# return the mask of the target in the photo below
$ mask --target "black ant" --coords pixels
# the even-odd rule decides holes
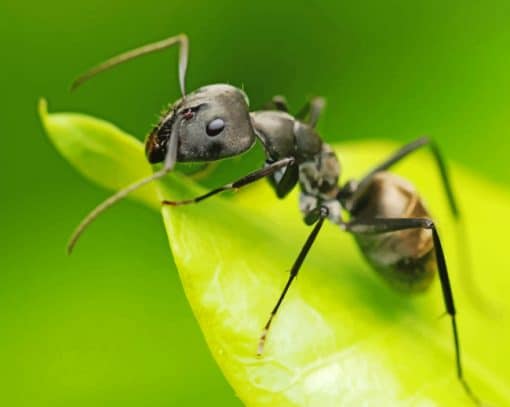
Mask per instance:
[[[429,147],[438,166],[451,211],[455,218],[459,219],[459,211],[454,197],[445,163],[435,143],[424,136],[402,147],[359,180],[351,180],[339,187],[340,165],[334,152],[320,137],[314,129],[324,105],[323,98],[313,98],[296,117],[289,114],[285,100],[281,97],[272,98],[273,110],[250,112],[246,95],[242,90],[228,84],[215,84],[202,87],[189,94],[185,93],[185,80],[188,57],[188,37],[181,34],[176,36],[132,50],[112,58],[92,69],[74,82],[73,89],[97,74],[134,58],[170,47],[176,44],[180,45],[179,62],[179,83],[182,97],[163,116],[146,140],[146,155],[150,163],[163,163],[163,168],[149,177],[134,183],[119,191],[92,210],[73,233],[68,246],[69,253],[85,229],[99,214],[138,188],[169,173],[177,162],[210,162],[241,154],[252,148],[258,139],[267,154],[264,167],[230,183],[195,198],[181,201],[162,201],[164,205],[174,206],[197,203],[223,191],[237,189],[266,177],[279,198],[284,198],[298,183],[301,191],[299,203],[306,224],[314,226],[292,266],[288,280],[265,325],[259,340],[257,355],[262,354],[272,321],[314,242],[325,220],[329,220],[353,235],[366,259],[377,272],[394,288],[408,292],[418,292],[429,288],[437,268],[447,313],[451,317],[457,375],[466,393],[477,404],[481,404],[465,379],[463,374],[454,300],[441,241],[435,225],[418,194],[408,182],[388,172],[393,165],[423,146]],[[349,221],[342,220],[342,212],[349,213]]]

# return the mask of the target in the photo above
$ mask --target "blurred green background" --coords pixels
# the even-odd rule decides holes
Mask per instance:
[[[160,218],[136,203],[124,202],[94,225],[72,257],[65,256],[66,239],[80,218],[107,194],[86,182],[57,154],[44,135],[35,110],[38,97],[48,97],[50,111],[81,111],[105,118],[143,139],[162,107],[178,97],[176,51],[150,56],[103,75],[74,94],[67,91],[74,76],[113,54],[181,32],[189,33],[191,44],[188,89],[215,82],[227,82],[244,87],[255,110],[275,94],[286,94],[293,109],[298,109],[310,95],[324,95],[329,103],[318,128],[327,141],[379,138],[407,141],[425,133],[437,139],[448,157],[498,183],[508,185],[510,83],[510,3],[506,1],[369,1],[365,2],[237,1],[89,1],[78,3],[64,1],[24,2],[2,0],[0,7],[2,118],[1,178],[0,337],[0,406],[120,405],[204,405],[241,405],[211,358],[183,294],[169,251]]]

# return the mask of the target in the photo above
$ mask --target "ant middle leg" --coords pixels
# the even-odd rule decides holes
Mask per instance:
[[[292,283],[296,277],[304,261],[316,238],[322,226],[324,221],[327,218],[329,210],[324,206],[320,206],[311,211],[306,218],[308,225],[315,223],[315,225],[301,249],[299,254],[291,268],[289,277],[279,298],[270,314],[269,318],[265,325],[259,340],[257,352],[257,356],[261,356],[263,352],[268,333],[273,320],[283,301]]]

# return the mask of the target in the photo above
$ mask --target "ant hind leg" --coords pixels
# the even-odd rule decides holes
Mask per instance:
[[[437,264],[438,272],[446,310],[451,320],[454,345],[457,376],[463,387],[466,393],[476,405],[481,406],[480,400],[475,394],[464,377],[461,359],[461,354],[460,343],[456,319],[456,310],[453,295],[442,244],[433,221],[426,218],[376,218],[365,221],[353,221],[345,224],[345,230],[355,234],[375,234],[391,232],[417,228],[422,228],[431,230],[433,239],[435,255]]]

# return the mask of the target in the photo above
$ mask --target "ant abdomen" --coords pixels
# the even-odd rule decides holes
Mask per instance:
[[[413,292],[419,292],[425,290],[431,283],[435,274],[436,267],[432,234],[431,229],[416,228],[401,230],[378,234],[363,234],[353,233],[364,256],[373,268],[393,287],[400,291]],[[405,180],[389,172],[379,172],[373,178],[355,205],[352,212],[354,222],[377,218],[430,218],[429,214],[413,186]]]

